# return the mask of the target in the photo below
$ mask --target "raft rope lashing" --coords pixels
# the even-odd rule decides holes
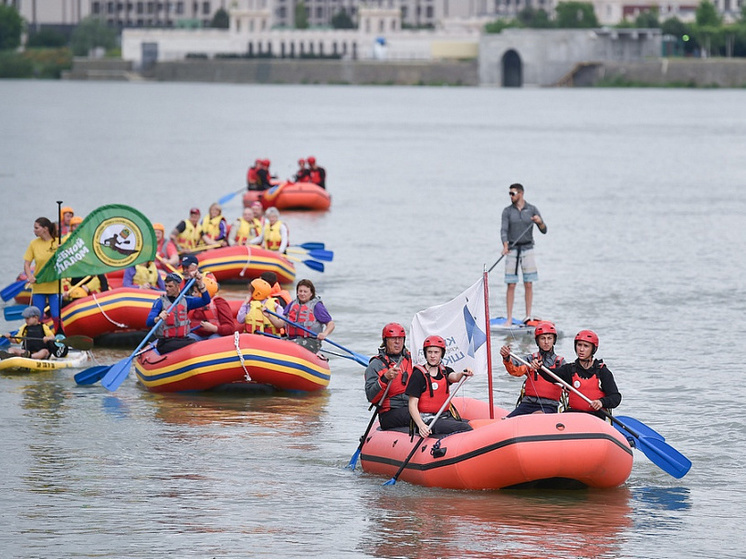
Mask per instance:
[[[109,322],[120,328],[129,328],[128,324],[119,323],[110,318],[103,309],[98,301],[95,293],[92,295],[93,299],[101,313]]]
[[[243,369],[245,373],[245,377],[244,377],[247,382],[251,382],[252,380],[249,373],[248,369],[246,367],[245,362],[239,343],[240,336],[239,332],[234,332],[234,344]]]

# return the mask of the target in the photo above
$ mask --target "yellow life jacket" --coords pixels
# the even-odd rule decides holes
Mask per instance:
[[[205,216],[201,223],[202,233],[212,240],[215,241],[220,238],[220,225],[225,219],[221,212],[218,216],[214,217]]]
[[[283,223],[279,220],[274,223],[272,226],[268,220],[267,220],[264,226],[263,243],[263,248],[274,251],[279,251],[282,241],[281,227]]]
[[[64,278],[62,281],[63,293],[66,298],[72,300],[88,296],[89,294],[101,292],[101,282],[97,276],[94,276],[86,282],[80,285],[74,284],[71,282],[70,278]]]
[[[199,224],[195,227],[190,220],[185,220],[185,229],[177,238],[177,242],[179,247],[182,252],[187,250],[196,248],[200,243],[202,235],[202,226]]]
[[[251,333],[258,331],[280,335],[281,329],[276,328],[263,313],[262,310],[265,305],[268,310],[276,312],[276,301],[271,297],[264,302],[255,300],[250,301],[250,308],[245,317],[245,328],[246,332]]]
[[[248,241],[258,236],[261,229],[261,226],[258,219],[254,218],[250,221],[246,221],[242,217],[238,219],[238,227],[235,239],[237,245],[244,245],[248,243]]]
[[[159,276],[158,270],[153,261],[145,264],[137,264],[135,267],[135,273],[132,280],[134,285],[143,286],[141,285],[149,284],[149,285],[157,288]]]

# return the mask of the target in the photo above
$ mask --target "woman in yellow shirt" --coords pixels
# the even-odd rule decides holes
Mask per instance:
[[[37,283],[34,272],[41,270],[46,263],[53,255],[58,247],[55,224],[45,217],[40,217],[34,223],[34,234],[38,237],[31,241],[24,255],[24,271],[32,290],[32,299],[31,304],[42,310],[48,305],[50,313],[54,321],[55,327],[59,332],[59,317],[60,303],[58,285],[56,281],[41,283]]]

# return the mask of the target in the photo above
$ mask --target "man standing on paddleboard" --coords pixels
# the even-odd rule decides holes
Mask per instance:
[[[542,234],[546,234],[547,228],[538,209],[524,200],[524,188],[521,184],[515,183],[509,186],[509,193],[512,203],[503,210],[501,224],[501,239],[503,246],[501,254],[505,256],[505,281],[507,285],[506,300],[506,319],[505,324],[508,328],[512,323],[512,317],[515,292],[519,277],[518,273],[519,265],[523,278],[525,295],[526,323],[531,318],[533,293],[532,284],[539,279],[533,249],[534,245],[532,231],[535,223]]]

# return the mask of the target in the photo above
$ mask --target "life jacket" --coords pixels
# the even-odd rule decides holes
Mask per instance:
[[[412,365],[411,356],[408,351],[403,350],[402,358],[399,364],[400,374],[394,379],[389,382],[390,386],[386,395],[386,399],[382,401],[375,401],[372,403],[377,403],[379,407],[379,413],[384,413],[390,410],[391,406],[390,402],[391,398],[405,393],[412,369]],[[378,354],[371,359],[378,359],[382,361],[387,369],[392,368],[398,362],[386,354],[384,350],[380,350]]]
[[[156,337],[161,338],[186,337],[190,329],[190,322],[187,313],[188,308],[186,302],[183,298],[172,310],[164,321],[161,322],[156,330]],[[161,297],[164,311],[168,309],[172,303],[164,293]]]
[[[601,390],[600,383],[600,379],[594,374],[589,378],[581,378],[578,374],[574,372],[571,379],[573,387],[591,400],[598,400],[607,395]],[[574,410],[597,413],[588,403],[574,392],[570,391],[568,398],[568,407]]]
[[[182,252],[189,249],[194,249],[200,243],[202,234],[202,228],[201,224],[194,226],[190,220],[185,220],[185,229],[177,238],[178,245]]]
[[[221,230],[220,225],[225,223],[226,221],[222,214],[214,217],[205,216],[202,221],[201,226],[203,234],[207,236],[210,240],[215,241],[221,240],[224,238],[221,234]]]
[[[267,220],[264,226],[263,247],[268,250],[278,251],[282,243],[282,236],[281,231],[282,221],[278,220],[272,226],[268,220]]]
[[[418,406],[418,410],[422,413],[430,413],[435,414],[442,408],[448,398],[449,392],[449,384],[445,367],[439,363],[439,377],[432,377],[422,365],[415,365],[415,368],[419,370],[424,376],[428,389],[423,392],[419,399]]]
[[[238,226],[235,236],[235,241],[237,245],[246,245],[248,241],[255,237],[259,234],[257,230],[258,224],[258,220],[254,219],[248,221],[240,217],[237,222]]]
[[[307,169],[303,168],[304,169],[299,169],[298,173],[295,176],[295,182],[304,182],[308,181],[309,177],[309,172]]]
[[[158,243],[157,247],[156,254],[160,256],[164,259],[168,259],[168,246],[172,241],[168,238],[164,238]]]
[[[288,291],[281,288],[280,284],[277,282],[271,287],[271,296],[280,302],[283,307],[287,306],[294,300]]]
[[[563,390],[561,386],[553,382],[546,380],[539,372],[530,368],[524,385],[524,392],[526,396],[538,397],[552,400],[559,401]],[[550,365],[544,364],[548,369],[553,370],[562,365],[565,359],[554,354],[554,362]],[[543,360],[543,356],[539,352],[535,352],[532,356],[532,360],[537,359]]]
[[[40,323],[31,326],[24,324],[18,331],[18,337],[39,338],[37,339],[26,339],[22,340],[21,346],[32,354],[44,348],[49,349],[46,342],[42,340],[43,337],[55,335],[47,325]]]
[[[253,166],[248,169],[247,176],[247,183],[250,184],[257,184],[258,182],[258,178],[257,171],[256,167]]]
[[[63,278],[62,283],[64,297],[71,300],[82,298],[94,293],[100,293],[102,290],[101,280],[97,276],[92,276],[89,280],[82,283],[74,282],[69,278]],[[83,287],[84,285],[87,289],[87,291]]]
[[[309,180],[315,184],[319,185],[323,182],[320,168],[316,167],[318,168],[313,168],[309,170],[308,175]]]
[[[315,297],[306,303],[300,304],[298,300],[294,300],[291,304],[287,316],[290,320],[317,334],[323,331],[323,325],[315,318],[314,311],[316,305],[320,302],[320,298]],[[288,323],[287,328],[288,337],[292,338],[297,337],[312,337],[309,333],[302,330]]]
[[[147,284],[157,287],[159,276],[158,270],[153,261],[148,263],[135,265],[135,273],[133,277],[133,284],[140,286]]]
[[[282,330],[275,327],[263,313],[262,310],[264,306],[272,312],[276,312],[276,303],[271,297],[264,302],[255,300],[250,301],[250,308],[246,315],[244,328],[247,333],[253,333],[259,331],[276,335],[280,335]]]

